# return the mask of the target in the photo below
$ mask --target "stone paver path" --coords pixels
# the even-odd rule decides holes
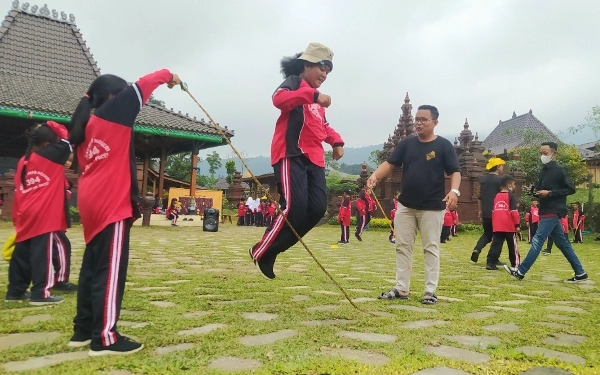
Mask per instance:
[[[190,343],[185,343],[181,344],[173,345],[171,346],[159,347],[155,349],[155,353],[161,355],[162,355],[174,352],[179,351],[187,350],[193,348],[194,345]]]
[[[342,331],[337,333],[338,336],[343,337],[364,341],[373,342],[381,342],[388,343],[395,342],[397,338],[396,336],[387,334],[379,334],[375,333],[361,332]]]
[[[422,370],[418,372],[411,374],[412,375],[471,375],[471,374],[461,370],[458,370],[446,367],[434,367],[436,368],[431,368]]]
[[[535,367],[521,373],[520,375],[572,375],[572,373],[562,369],[546,367]]]
[[[239,338],[238,341],[244,345],[249,346],[268,345],[280,340],[283,340],[294,336],[298,334],[298,332],[294,330],[283,330],[267,334],[252,336],[247,336]]]
[[[474,319],[487,319],[497,314],[494,312],[489,312],[485,311],[483,312],[474,312],[465,314],[466,319],[467,318]]]
[[[498,337],[490,336],[463,336],[460,335],[456,336],[443,336],[450,340],[458,343],[465,346],[469,346],[483,349],[487,349],[491,345],[498,345],[502,342]]]
[[[262,365],[260,361],[249,359],[234,357],[220,357],[209,363],[208,367],[217,369],[229,372],[254,370],[260,368]]]
[[[510,333],[519,331],[519,327],[517,325],[512,323],[508,324],[503,323],[499,323],[499,324],[492,325],[483,327],[484,330],[492,331],[497,332],[508,332]]]
[[[351,361],[356,361],[364,364],[369,365],[379,366],[387,364],[391,359],[383,354],[365,350],[360,350],[345,348],[341,348],[337,349],[325,349],[323,353],[332,356],[338,356]]]
[[[452,347],[450,346],[441,345],[439,346],[428,346],[424,348],[424,351],[428,353],[447,358],[457,360],[479,364],[487,363],[490,359],[489,355],[469,350]]]
[[[537,347],[527,346],[516,348],[516,352],[521,352],[527,355],[532,356],[540,355],[544,356],[548,358],[554,358],[562,361],[568,363],[577,364],[585,364],[585,359],[578,356],[549,349]]]
[[[247,319],[258,321],[270,321],[275,319],[279,316],[277,314],[265,313],[243,313],[242,316]]]
[[[48,342],[52,341],[60,337],[61,333],[57,332],[29,332],[27,333],[19,333],[0,336],[0,351],[15,347],[37,343]]]
[[[22,361],[8,362],[2,365],[5,371],[11,372],[31,370],[39,369],[40,368],[55,365],[63,362],[75,360],[80,360],[89,358],[87,351],[79,351],[75,352],[61,353],[32,358]]]
[[[425,328],[438,326],[445,325],[450,323],[449,321],[439,320],[423,320],[419,321],[407,322],[401,325],[402,328],[413,329],[421,329]]]
[[[582,343],[586,341],[586,337],[577,335],[566,334],[562,333],[555,333],[541,342],[548,345],[568,346],[577,345]]]
[[[180,335],[188,335],[205,334],[213,331],[218,329],[226,327],[226,324],[215,323],[213,324],[208,324],[204,326],[194,328],[186,330],[182,330],[177,333]]]
[[[52,319],[52,315],[50,314],[41,314],[37,315],[32,315],[24,317],[20,322],[20,323],[25,324],[33,324],[35,323],[47,321]]]

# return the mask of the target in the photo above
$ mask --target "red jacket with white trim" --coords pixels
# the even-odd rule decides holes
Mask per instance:
[[[578,210],[575,210],[573,214],[573,218],[572,225],[573,229],[577,229],[584,230],[584,224],[585,216],[582,211]]]
[[[495,196],[492,214],[492,220],[493,232],[501,232],[516,233],[516,226],[518,226],[520,222],[520,217],[517,208],[517,201],[514,195],[509,192],[500,192]]]
[[[338,223],[339,223],[345,226],[350,226],[351,210],[351,202],[352,202],[350,197],[342,198],[342,202],[339,210],[338,217]]]
[[[393,203],[393,208],[390,212],[390,219],[393,223],[398,207],[398,201],[394,200]]]
[[[140,197],[137,178],[137,169],[133,141],[133,127],[136,117],[155,89],[160,85],[172,81],[172,75],[168,70],[164,69],[145,76],[107,101],[95,111],[86,125],[84,142],[78,147],[77,156],[82,172],[78,188],[78,206],[83,227],[85,242],[89,243],[97,234],[110,224],[127,219],[136,219],[141,216],[138,205]],[[104,209],[110,202],[110,210]]]
[[[532,223],[539,223],[539,209],[538,207],[530,206],[530,207],[525,216],[525,221],[531,224]]]
[[[358,216],[362,216],[366,215],[367,209],[367,205],[364,199],[363,199],[360,198],[355,200],[355,204]]]
[[[454,225],[454,216],[452,212],[446,208],[443,221],[443,226],[449,227],[453,225]]]
[[[343,146],[344,142],[341,137],[328,123],[325,116],[325,108],[316,103],[320,91],[313,88],[302,79],[297,76],[290,76],[279,86],[272,98],[274,106],[280,110],[281,114],[277,120],[271,146],[271,164],[275,166],[283,157],[293,157],[305,154],[311,162],[320,167],[325,167],[323,141],[333,146]]]

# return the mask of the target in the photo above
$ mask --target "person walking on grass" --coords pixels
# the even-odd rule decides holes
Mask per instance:
[[[284,219],[286,218],[300,236],[306,235],[321,219],[327,208],[324,149],[323,142],[331,144],[333,160],[339,160],[344,154],[344,142],[341,137],[329,124],[325,115],[325,109],[331,105],[331,97],[320,92],[319,88],[327,79],[333,68],[333,51],[321,43],[310,43],[305,52],[281,60],[281,70],[285,79],[272,96],[273,105],[280,110],[271,145],[271,162],[279,191],[282,214],[275,218],[271,227],[267,229],[260,241],[249,249],[249,254],[262,275],[269,279],[276,278],[273,269],[277,256],[298,242],[298,238]]]
[[[520,216],[517,207],[517,199],[514,195],[513,192],[516,187],[515,180],[512,176],[501,176],[501,191],[495,196],[492,213],[493,235],[490,250],[487,257],[486,270],[498,270],[497,266],[502,249],[503,243],[506,241],[509,253],[510,262],[512,267],[518,266],[520,262],[520,256],[518,250],[516,238],[516,232],[520,222]]]
[[[342,200],[339,211],[337,220],[341,227],[341,237],[337,244],[345,245],[349,243],[349,235],[352,203],[351,196],[352,193],[350,189],[343,190]]]
[[[379,299],[408,299],[409,295],[413,258],[413,253],[417,230],[421,233],[425,262],[425,292],[421,302],[425,304],[437,304],[436,291],[439,279],[440,263],[440,237],[445,209],[456,209],[461,179],[460,167],[456,153],[451,142],[435,134],[434,130],[438,123],[439,112],[435,106],[423,105],[418,108],[415,119],[415,124],[417,136],[404,139],[395,148],[389,159],[381,164],[366,181],[370,189],[376,186],[377,182],[390,174],[394,167],[402,167],[403,171],[398,208],[395,215],[396,249],[396,286],[389,291],[381,294]],[[450,189],[446,194],[445,187],[445,175],[450,176]]]
[[[494,157],[489,160],[485,168],[489,173],[479,178],[480,189],[478,199],[478,215],[483,227],[483,232],[476,244],[471,255],[471,261],[477,262],[480,254],[483,248],[492,241],[493,234],[492,217],[492,212],[494,200],[497,194],[500,190],[500,174],[504,172],[505,161],[499,158]]]
[[[540,221],[535,235],[532,240],[531,248],[522,263],[517,267],[504,266],[505,270],[512,276],[518,280],[522,280],[536,261],[547,238],[551,237],[554,243],[559,249],[570,264],[575,274],[564,282],[571,283],[577,283],[587,280],[588,276],[564,233],[560,219],[567,215],[566,197],[575,193],[575,188],[564,167],[556,162],[558,146],[555,142],[543,142],[540,149],[540,159],[544,165],[540,173],[538,181],[534,189],[534,193],[539,199],[539,209]]]

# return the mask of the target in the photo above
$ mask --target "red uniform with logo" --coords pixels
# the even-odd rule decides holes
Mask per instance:
[[[240,202],[238,205],[237,210],[237,214],[238,218],[237,225],[244,225],[244,220],[246,212],[246,207],[244,202]]]
[[[340,207],[337,220],[341,227],[341,238],[340,243],[349,243],[349,230],[351,214],[351,202],[352,202],[350,197],[345,197],[347,198],[343,198]]]
[[[530,244],[533,237],[534,237],[538,227],[540,218],[539,215],[539,208],[532,205],[527,212],[525,216],[525,220],[528,224],[528,241]]]
[[[440,241],[441,243],[445,243],[449,239],[451,232],[451,228],[454,222],[453,214],[450,210],[446,209],[444,214],[442,231]]]
[[[74,320],[76,332],[91,332],[91,350],[97,350],[116,343],[119,338],[116,327],[125,285],[129,254],[129,232],[132,222],[140,216],[138,202],[140,197],[137,178],[137,170],[133,139],[133,126],[136,118],[153,91],[160,85],[172,81],[172,74],[165,69],[143,77],[108,100],[93,112],[85,128],[85,139],[78,148],[77,158],[82,172],[79,182],[78,203],[86,243],[79,283],[77,314]]]
[[[583,243],[583,235],[585,215],[584,214],[581,210],[577,209],[573,211],[573,216],[572,225],[574,233],[574,242],[577,243]]]
[[[511,192],[505,191],[501,191],[495,196],[492,214],[493,235],[492,242],[487,259],[487,265],[495,265],[499,260],[503,244],[506,240],[509,251],[509,257],[512,267],[517,267],[520,263],[520,255],[518,251],[516,236],[516,228],[520,222],[520,217],[517,208],[517,199]]]
[[[64,166],[72,150],[69,142],[66,127],[50,120],[47,125],[61,140],[32,153],[27,161],[24,157],[19,160],[14,180],[15,192],[12,213],[13,222],[16,232],[16,245],[9,266],[9,279],[7,298],[17,298],[22,296],[31,283],[31,300],[41,300],[52,297],[49,289],[55,284],[55,278],[52,261],[57,233],[66,231],[68,224],[68,211],[66,211],[66,196]],[[24,181],[20,178],[25,171]]]

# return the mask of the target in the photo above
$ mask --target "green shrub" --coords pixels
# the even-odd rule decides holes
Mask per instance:
[[[70,216],[73,223],[80,223],[80,215],[77,207],[73,206],[70,206],[69,209]]]
[[[377,218],[372,218],[369,224],[369,228],[378,229],[390,229],[391,225],[391,221],[389,219]],[[337,221],[337,216],[335,216],[330,219],[328,223],[331,225],[340,225]],[[350,221],[350,226],[356,226],[356,218],[357,217],[353,216]]]
[[[460,232],[478,232],[483,230],[482,226],[481,225],[470,222],[471,223],[462,223],[457,226],[457,231]]]

